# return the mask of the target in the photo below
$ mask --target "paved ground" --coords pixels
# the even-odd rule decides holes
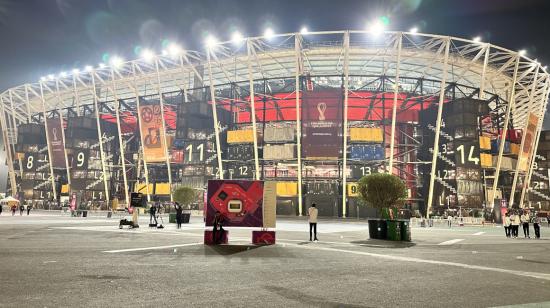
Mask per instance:
[[[192,217],[190,224],[178,231],[173,224],[162,230],[143,228],[132,230],[119,230],[116,218],[73,218],[35,213],[30,216],[6,216],[4,212],[0,218],[0,307],[98,307],[169,306],[218,307],[222,306],[285,307],[317,306],[328,307],[484,307],[515,305],[522,307],[550,307],[550,228],[542,227],[543,239],[506,239],[502,228],[489,226],[479,227],[413,229],[413,242],[408,244],[369,240],[366,222],[328,220],[319,222],[320,243],[309,243],[304,219],[278,219],[278,245],[266,247],[249,246],[251,231],[242,229],[230,231],[231,245],[216,247],[202,246],[202,218]]]

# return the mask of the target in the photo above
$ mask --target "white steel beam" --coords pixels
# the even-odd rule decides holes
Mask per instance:
[[[215,133],[216,148],[218,167],[218,179],[224,179],[224,174],[222,162],[221,148],[219,132],[220,126],[217,115],[216,99],[215,94],[215,90],[212,71],[211,54],[212,51],[209,47],[207,50],[207,57],[209,76],[209,85],[213,114],[214,129]]]
[[[249,80],[249,86],[250,106],[252,123],[253,133],[254,156],[255,172],[255,179],[260,181],[260,173],[258,153],[257,129],[256,120],[255,97],[253,74],[252,69],[252,55],[253,47],[250,40],[248,38],[247,43],[247,56],[248,54],[247,60]],[[264,126],[265,124],[265,118],[264,120]]]
[[[434,141],[433,148],[433,152],[431,170],[429,187],[427,204],[426,209],[426,218],[429,219],[431,209],[433,200],[433,193],[435,181],[436,174],[437,158],[439,151],[439,141],[441,126],[441,121],[444,101],[445,99],[446,82],[448,66],[450,44],[451,42],[449,36],[445,40],[445,47],[443,65],[443,71],[442,78],[440,82],[440,93],[438,105],[438,109],[436,123],[436,128]]]
[[[303,206],[302,183],[302,176],[301,143],[301,128],[300,97],[300,77],[302,73],[303,63],[302,65],[301,48],[301,38],[300,34],[295,34],[295,66],[296,64],[295,73],[295,100],[296,122],[296,129],[297,151],[297,159],[298,201],[298,212],[299,216],[303,216]]]
[[[57,200],[57,194],[55,184],[55,179],[54,174],[52,157],[51,152],[49,136],[48,131],[47,117],[46,108],[46,102],[44,96],[43,85],[41,81],[40,84],[40,96],[42,103],[42,111],[44,119],[44,123],[47,146],[48,160],[48,161],[50,172],[50,178],[54,200]]]
[[[402,46],[403,34],[399,33],[398,35],[396,68],[395,67],[396,74],[395,76],[394,93],[392,111],[391,129],[390,140],[389,170],[389,174],[393,174],[394,155],[396,123],[397,121],[396,117],[397,113],[397,102],[400,89],[399,88],[399,78]]]
[[[343,148],[342,181],[342,217],[346,218],[347,210],[346,212],[347,194],[347,149],[348,127],[348,108],[349,86],[349,53],[350,37],[349,32],[345,32],[343,41],[344,57],[344,63],[343,67],[344,77],[344,103],[343,134]]]
[[[115,76],[114,69],[111,69],[113,95],[115,102],[115,111],[117,128],[119,145],[120,154],[122,166],[123,179],[125,198],[125,203],[128,208],[130,205],[129,190],[128,186],[126,166],[125,157],[125,148],[124,150],[125,144],[122,135],[121,127],[120,122],[120,103],[118,99],[116,81]]]

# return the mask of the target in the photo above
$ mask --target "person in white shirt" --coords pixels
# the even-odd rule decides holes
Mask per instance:
[[[524,237],[526,238],[530,238],[529,229],[529,225],[530,217],[527,211],[524,211],[520,219],[523,227]]]
[[[315,203],[314,202],[308,210],[308,212],[309,220],[308,218],[310,229],[310,241],[312,241],[312,235],[313,235],[313,239],[314,241],[318,241],[317,236],[317,224],[318,210]],[[313,233],[312,232],[313,229]]]
[[[448,215],[447,219],[448,225],[449,229],[450,228],[452,227],[453,217],[452,215]]]
[[[504,225],[505,233],[506,237],[510,238],[511,236],[511,221],[509,213],[506,213],[504,219]]]
[[[513,238],[517,238],[518,236],[519,227],[520,221],[520,217],[517,213],[513,213],[511,216],[512,235]]]

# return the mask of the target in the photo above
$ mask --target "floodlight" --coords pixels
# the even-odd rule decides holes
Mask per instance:
[[[525,49],[521,49],[523,50],[519,50],[518,54],[521,56],[525,56],[527,52]]]
[[[372,34],[372,35],[377,36],[383,33],[385,29],[384,24],[380,21],[378,20],[374,22],[369,24],[367,28],[367,31]]]
[[[145,49],[141,52],[141,56],[146,62],[150,62],[154,59],[155,55],[153,51],[149,49]]]
[[[117,56],[113,56],[110,61],[111,65],[115,68],[119,68],[123,63],[124,62],[123,59]]]
[[[408,31],[413,34],[414,34],[418,33],[418,29],[417,27],[413,27]]]
[[[242,34],[240,32],[236,31],[232,34],[231,40],[234,44],[238,44],[244,40],[244,38]]]
[[[304,26],[304,27],[301,28],[300,32],[303,36],[304,35],[309,33],[308,28]]]
[[[87,72],[91,72],[93,69],[93,67],[89,65],[85,66],[84,70]]]
[[[264,37],[268,39],[270,39],[274,36],[274,32],[273,29],[269,28],[267,28],[264,33]]]
[[[473,38],[473,41],[476,42],[481,42],[481,37],[479,36],[477,36]]]
[[[205,42],[206,46],[206,47],[210,49],[215,47],[215,46],[218,42],[218,41],[214,36],[210,35],[206,38]]]

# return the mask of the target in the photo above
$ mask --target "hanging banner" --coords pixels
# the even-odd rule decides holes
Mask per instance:
[[[166,160],[164,149],[165,148],[164,141],[164,132],[162,124],[162,116],[160,104],[152,104],[150,105],[144,105],[140,106],[140,110],[141,132],[143,144],[144,155],[146,162],[162,162]]]
[[[302,142],[303,156],[307,159],[337,159],[342,153],[342,93],[341,89],[332,89],[312,92],[307,91],[303,93],[302,106]]]
[[[538,124],[539,119],[534,113],[530,113],[528,118],[527,127],[525,131],[525,138],[523,146],[521,150],[521,154],[518,162],[519,166],[519,170],[527,171],[529,167],[529,159],[531,155],[535,141],[536,131]]]
[[[47,121],[48,131],[47,131],[49,142],[53,168],[66,168],[65,152],[64,147],[63,137],[62,126],[61,118],[48,118]]]

